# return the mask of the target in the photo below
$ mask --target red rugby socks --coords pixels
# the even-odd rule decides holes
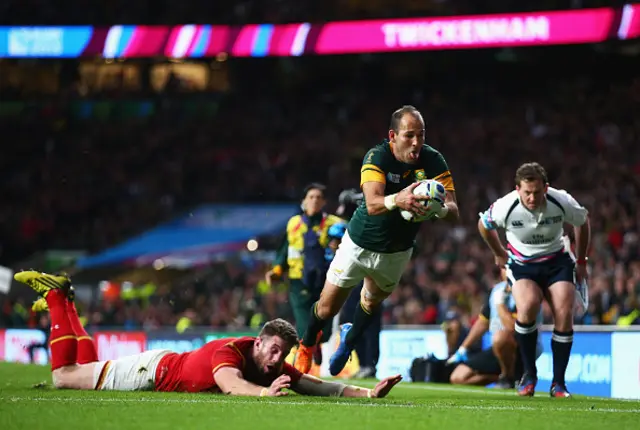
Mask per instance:
[[[77,364],[84,364],[98,361],[98,357],[95,345],[92,338],[88,335],[79,318],[74,302],[70,301],[67,301],[66,310],[68,318],[74,333],[77,339],[78,346],[77,347]]]
[[[51,352],[51,367],[52,371],[65,366],[75,364],[77,356],[77,346],[78,344],[75,333],[66,311],[67,299],[65,294],[62,290],[54,289],[47,293],[45,298],[49,307],[51,322],[50,346]]]

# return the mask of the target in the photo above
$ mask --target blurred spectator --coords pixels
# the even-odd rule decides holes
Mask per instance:
[[[42,313],[39,315],[37,315],[37,324],[35,328],[41,331],[44,335],[44,339],[40,342],[35,342],[29,345],[27,348],[29,354],[30,362],[32,363],[36,363],[35,358],[35,350],[42,350],[45,354],[49,354],[50,321],[48,313]]]

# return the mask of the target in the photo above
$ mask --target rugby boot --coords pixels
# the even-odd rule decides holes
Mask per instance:
[[[301,341],[297,350],[294,363],[294,367],[303,374],[307,374],[311,369],[313,363],[313,359],[314,353],[316,348],[320,348],[318,344],[322,336],[322,331],[317,334],[316,340],[316,344],[310,347],[303,345]]]
[[[40,297],[33,303],[31,309],[35,312],[48,312],[49,310],[48,305],[45,298],[44,297]]]
[[[564,384],[561,384],[555,382],[551,384],[550,391],[550,397],[555,398],[570,398],[572,397],[570,393]]]
[[[520,381],[517,392],[518,396],[528,396],[533,397],[535,393],[535,389],[537,382],[537,378],[532,377],[525,373]]]
[[[336,376],[342,371],[349,360],[351,354],[351,350],[346,344],[346,337],[348,333],[352,327],[352,323],[346,323],[341,326],[340,337],[340,342],[337,349],[331,357],[330,362],[329,369],[332,376]]]
[[[50,290],[57,289],[63,289],[67,294],[71,286],[71,281],[67,276],[61,275],[53,275],[30,270],[28,271],[22,271],[15,274],[13,278],[17,281],[25,284],[32,288],[35,292],[44,297]]]

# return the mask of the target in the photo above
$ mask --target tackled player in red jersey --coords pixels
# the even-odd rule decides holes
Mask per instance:
[[[52,362],[52,379],[57,388],[84,390],[191,392],[207,392],[251,396],[287,396],[286,388],[303,395],[383,398],[403,378],[399,375],[383,379],[372,389],[364,388],[331,381],[326,381],[301,373],[285,361],[292,347],[298,343],[296,332],[292,325],[280,318],[266,323],[257,337],[246,337],[215,340],[196,350],[180,354],[165,350],[153,350],[109,361],[99,361],[94,344],[80,323],[73,300],[70,278],[31,271],[15,273],[15,279],[28,285],[43,297],[40,309],[48,308],[51,315],[51,330],[50,343]]]

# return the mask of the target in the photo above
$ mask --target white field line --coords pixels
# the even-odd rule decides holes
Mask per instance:
[[[408,403],[385,403],[381,401],[364,402],[344,401],[314,403],[283,399],[280,401],[260,399],[258,403],[285,407],[294,406],[314,407],[335,406],[360,407],[401,408],[408,408],[442,410],[458,409],[467,410],[508,411],[556,411],[561,412],[566,411],[604,413],[625,413],[640,414],[640,410],[613,408],[579,407],[572,407],[565,403],[568,407],[551,407],[547,404],[533,405],[457,405],[453,403],[436,403],[419,405]],[[0,398],[0,402],[10,402],[14,403],[23,402],[50,402],[87,404],[96,403],[140,403],[163,404],[243,404],[231,399],[214,396],[207,398],[180,399],[144,398],[81,398],[73,397],[69,398],[61,397],[26,397],[13,396]],[[559,400],[563,402],[571,402],[571,400]],[[255,405],[253,402],[246,404]]]
[[[499,396],[508,396],[515,397],[516,395],[515,390],[487,389],[475,389],[457,385],[426,385],[407,383],[403,382],[396,386],[399,388],[403,388],[431,391],[439,391],[453,393],[460,393],[480,395]],[[613,398],[586,396],[581,395],[580,399],[595,401],[608,401],[625,402],[638,403],[638,407],[640,408],[640,400],[636,399],[629,399]],[[364,380],[358,380],[356,383],[361,385],[373,387],[375,382]],[[548,397],[549,395],[547,391],[538,391],[535,397]],[[355,381],[349,381],[353,383]]]

